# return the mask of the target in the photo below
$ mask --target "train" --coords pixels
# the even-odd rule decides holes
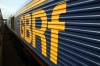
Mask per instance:
[[[3,34],[2,36],[3,28],[3,18],[1,8],[0,11],[0,66],[2,65],[2,38]]]
[[[29,53],[33,57],[39,62],[41,66],[100,66],[100,0],[31,0],[33,1],[29,2],[25,5],[18,11],[7,20],[7,25],[8,27],[11,31],[23,44],[22,44]]]
[[[2,36],[2,32],[3,26],[3,18],[2,13],[0,8],[0,36]],[[0,40],[1,42],[1,37]]]

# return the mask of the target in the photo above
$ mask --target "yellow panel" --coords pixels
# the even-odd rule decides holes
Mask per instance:
[[[44,56],[48,56],[47,55],[46,51],[47,53],[46,48],[46,38],[44,34],[46,30],[47,24],[47,19],[46,12],[43,10],[39,10],[37,11],[32,13],[32,20],[33,18],[32,23],[32,28],[33,26],[32,31],[33,29],[32,33],[33,37],[32,38],[32,45],[35,49],[36,45],[36,41],[35,43],[36,39],[36,35],[40,37],[41,39],[42,49],[42,53]],[[42,22],[41,28],[39,28],[39,29],[35,27],[36,20],[34,19],[38,18],[39,16],[41,18]],[[39,15],[36,15],[34,16],[35,13],[39,13],[37,12],[42,12],[41,16],[42,15],[46,16],[44,17],[45,19],[45,21],[42,20],[44,18]],[[44,46],[45,49],[43,49]],[[43,23],[44,22],[46,23]]]
[[[65,13],[66,13],[66,2],[62,2],[62,3],[56,5],[58,6],[55,6],[54,10],[53,8],[52,17],[52,21],[50,22],[48,22],[48,28],[51,29],[51,41],[50,54],[50,59],[53,63],[57,64],[58,48],[58,38],[59,36],[58,35],[59,31],[64,31],[65,27],[65,22],[60,22],[59,19],[60,14]],[[64,7],[60,10],[59,8],[63,7],[62,6]],[[54,54],[54,52],[55,53],[55,57]],[[56,52],[53,51],[55,50]],[[64,9],[63,10],[63,8],[64,8]],[[55,14],[56,14],[56,15],[55,16]],[[54,20],[55,19],[57,20]],[[59,26],[60,26],[60,27],[59,28]],[[55,31],[55,29],[56,29],[56,30]],[[56,38],[56,39],[55,40],[55,38]],[[54,48],[54,46],[55,46],[55,47]]]
[[[15,17],[31,9],[47,1],[48,0],[33,0],[32,2],[25,7],[19,11],[14,15]]]
[[[30,14],[26,14],[25,17],[25,40],[29,43],[31,43],[31,38],[32,40],[31,36],[32,38],[31,33],[31,28],[30,30],[31,23],[30,25],[31,21],[31,17]],[[26,20],[28,20],[29,24],[26,25]],[[27,30],[29,33],[29,37],[27,37]]]
[[[25,23],[24,18],[22,15],[20,18],[20,34],[23,39],[24,39],[25,33],[24,35],[25,31],[25,28],[26,27],[22,26],[22,22],[24,24]],[[23,32],[22,33],[22,31],[23,31]]]

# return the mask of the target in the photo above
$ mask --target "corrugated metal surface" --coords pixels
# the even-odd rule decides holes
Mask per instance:
[[[11,18],[10,16],[7,20],[7,25],[10,29],[11,27]],[[15,26],[15,25],[14,24],[14,26]]]
[[[61,66],[100,66],[100,0],[49,0],[49,1],[43,4],[38,7],[32,9],[16,17],[15,20],[16,21],[14,26],[15,30],[16,33],[20,36],[19,27],[21,25],[20,22],[20,16],[22,16],[26,14],[30,14],[31,18],[27,17],[28,18],[33,20],[30,20],[32,21],[26,19],[26,21],[27,23],[22,26],[28,25],[25,29],[30,27],[31,30],[28,32],[26,31],[24,32],[28,34],[26,36],[27,38],[30,33],[34,34],[35,29],[41,29],[42,26],[45,28],[39,32],[37,30],[37,35],[35,36],[36,40],[36,42],[35,40],[36,45],[32,44],[34,36],[33,35],[29,35],[32,37],[32,41],[30,38],[29,42],[26,42],[26,41],[22,39],[27,45],[28,46],[41,58],[49,65],[54,66],[56,65]],[[47,16],[47,19],[45,16],[43,11],[42,11],[35,13],[34,12],[41,9],[44,10]],[[45,31],[44,32],[45,37],[41,38],[42,37],[38,36],[42,34],[41,31]],[[46,41],[46,47],[45,44],[45,39]],[[43,20],[44,24],[42,22]],[[41,43],[42,41],[43,43],[43,44]],[[58,6],[57,8],[55,7]],[[41,17],[36,17],[39,16]],[[37,18],[35,19],[32,18]],[[18,26],[19,28],[17,28]],[[30,42],[31,40],[32,42]],[[35,14],[32,14],[33,13]],[[58,15],[59,14],[61,15]]]

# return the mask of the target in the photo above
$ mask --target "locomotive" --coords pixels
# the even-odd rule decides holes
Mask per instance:
[[[30,2],[22,8],[7,20],[7,25],[12,32],[21,40],[24,44],[23,44],[31,55],[43,66],[84,66],[100,66],[100,1],[98,0],[33,0]]]

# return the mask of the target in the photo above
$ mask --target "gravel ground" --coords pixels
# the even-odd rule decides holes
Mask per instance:
[[[4,27],[3,36],[3,66],[26,66],[25,63],[21,57],[18,53],[16,49],[13,47],[13,43],[10,36],[6,26]]]

